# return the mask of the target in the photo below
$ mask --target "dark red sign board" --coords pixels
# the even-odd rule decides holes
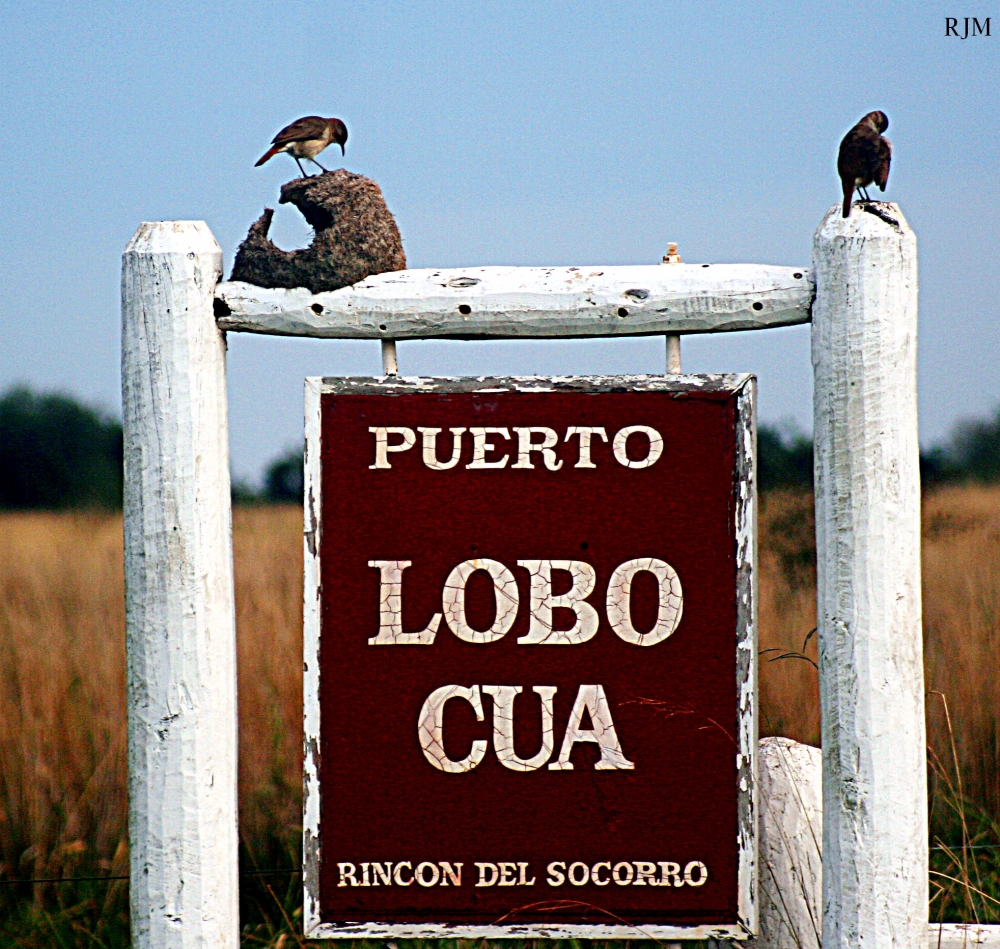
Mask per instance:
[[[755,536],[753,379],[747,376],[447,380],[309,380],[307,384],[306,611],[306,933],[314,937],[416,937],[741,938],[755,929],[754,755],[756,742],[753,572]]]

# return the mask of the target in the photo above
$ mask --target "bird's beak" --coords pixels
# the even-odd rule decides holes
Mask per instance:
[[[346,155],[344,143],[339,143],[342,151],[342,156]]]

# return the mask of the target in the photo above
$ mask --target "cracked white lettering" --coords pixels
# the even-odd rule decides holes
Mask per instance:
[[[460,426],[447,428],[451,435],[451,455],[442,461],[438,455],[438,437],[445,430],[440,427],[417,426],[415,430],[405,426],[374,426],[367,429],[374,437],[374,463],[368,466],[370,470],[391,470],[390,454],[408,452],[416,443],[419,432],[422,446],[419,454],[424,466],[433,471],[448,471],[460,466],[466,441],[463,436],[467,432],[472,436],[471,455],[463,468],[473,470],[507,468],[511,458],[501,442],[517,438],[516,460],[509,468],[513,470],[536,470],[540,467],[551,472],[563,470],[565,459],[559,457],[560,437],[557,429],[545,426],[526,426],[502,427]],[[630,425],[619,429],[611,440],[611,457],[620,465],[629,469],[645,469],[655,464],[664,453],[665,443],[660,432],[648,425]],[[574,468],[595,469],[599,466],[594,459],[595,439],[608,445],[609,437],[605,426],[566,426],[562,445],[576,438],[578,450]],[[646,440],[646,454],[640,458],[629,457],[628,440],[635,434],[640,439],[633,443],[633,452],[641,451],[642,439]],[[607,458],[607,448],[598,453]],[[536,465],[536,456],[542,465]]]
[[[550,759],[554,749],[553,718],[553,697],[557,691],[556,687],[536,686],[532,689],[542,700],[542,738],[540,751],[529,759],[518,758],[514,751],[514,698],[523,691],[521,686],[482,686],[482,692],[493,697],[494,750],[501,764],[510,770],[521,771],[537,770]]]
[[[608,621],[617,635],[626,642],[642,646],[656,645],[670,636],[679,624],[683,610],[683,596],[680,580],[675,570],[666,562],[653,558],[640,558],[625,562],[615,568],[609,581],[606,602]],[[632,623],[630,612],[632,579],[640,572],[648,572],[656,579],[658,586],[658,615],[652,629],[645,633],[638,632]]]
[[[402,452],[412,448],[416,440],[413,430],[405,427],[370,427],[369,432],[375,435],[375,463],[369,466],[370,469],[390,469],[391,465],[388,460],[388,452]],[[402,438],[401,442],[390,445],[388,441],[388,435],[398,435]]]
[[[380,622],[378,635],[368,639],[369,645],[428,645],[433,644],[442,615],[436,612],[425,629],[419,632],[404,633],[402,627],[402,574],[405,569],[412,565],[412,561],[384,561],[372,560],[367,562],[369,567],[380,569]]]
[[[511,467],[517,469],[530,469],[534,468],[531,458],[532,452],[541,454],[545,468],[551,471],[558,471],[564,463],[557,456],[554,448],[558,443],[558,435],[553,429],[544,427],[516,427],[512,430],[518,435],[518,461]],[[533,435],[541,435],[542,439],[539,443],[533,440]]]
[[[595,766],[595,770],[632,770],[636,767],[633,762],[626,759],[622,751],[602,685],[581,685],[569,719],[558,760],[548,765],[548,770],[573,770],[574,766],[570,760],[573,745],[580,742],[590,742],[598,744],[602,756]],[[584,712],[588,712],[593,728],[584,728],[582,724]]]
[[[688,886],[699,887],[708,882],[709,872],[705,863],[698,860],[689,861],[682,867],[681,863],[669,861],[618,861],[604,860],[593,863],[578,861],[552,861],[547,864],[545,882],[551,887],[560,887],[568,884],[578,888],[589,885],[601,887],[614,883],[618,885],[680,887]],[[423,887],[463,887],[463,861],[433,860],[404,860],[399,862],[377,861],[360,863],[338,862],[338,887],[395,886],[409,887],[415,883]],[[539,880],[528,861],[475,861],[477,873],[472,884],[476,887],[535,886]],[[368,883],[367,868],[377,871],[372,881]]]
[[[453,569],[446,580],[442,595],[442,607],[447,624],[458,638],[470,643],[489,643],[502,638],[510,629],[516,619],[519,603],[519,595],[516,581],[512,573],[501,563],[488,559],[474,559],[463,562]],[[467,621],[465,603],[466,585],[470,577],[478,571],[483,571],[492,579],[495,598],[495,620],[487,630],[475,630]]]
[[[456,637],[471,644],[488,644],[502,639],[515,623],[521,601],[515,576],[505,565],[493,559],[470,559],[451,569],[442,589],[442,611],[433,615],[424,630],[404,633],[402,625],[402,573],[413,564],[408,560],[369,560],[368,566],[380,570],[379,633],[368,638],[369,645],[433,645],[442,618]],[[594,567],[585,561],[560,560],[518,560],[517,566],[529,572],[529,629],[516,642],[522,645],[573,645],[587,642],[597,634],[601,622],[597,608],[587,601],[596,588],[597,577]],[[661,559],[645,557],[626,561],[612,570],[604,599],[608,623],[614,633],[626,643],[643,647],[655,646],[670,637],[679,625],[683,612],[683,592],[680,578],[672,566]],[[469,624],[466,612],[466,589],[469,579],[480,570],[491,579],[495,605],[495,617],[490,627],[480,631]],[[644,571],[656,580],[658,591],[657,617],[651,629],[641,632],[635,628],[631,616],[633,578]],[[574,624],[567,630],[553,629],[553,611],[559,607],[574,613]],[[570,587],[565,594],[553,594],[553,570],[569,573]]]
[[[596,583],[596,572],[590,564],[580,561],[558,560],[519,560],[517,565],[528,570],[530,575],[530,622],[528,634],[517,639],[518,644],[577,644],[589,641],[597,632],[599,625],[599,616],[597,610],[585,600],[594,590]],[[575,624],[568,630],[553,630],[552,613],[555,607],[567,608],[575,614]],[[571,586],[567,593],[557,596],[552,593],[552,570],[561,570],[570,574]]]
[[[451,759],[445,754],[443,728],[444,706],[449,699],[462,698],[471,705],[479,723],[484,720],[481,693],[493,697],[493,746],[499,762],[511,771],[536,771],[550,759],[554,749],[553,716],[553,700],[558,688],[553,686],[536,686],[532,689],[542,700],[542,733],[540,750],[530,759],[519,758],[514,751],[514,698],[522,692],[523,686],[471,686],[447,685],[434,690],[425,701],[418,716],[417,730],[418,740],[426,760],[435,768],[446,773],[464,773],[478,766],[486,755],[487,743],[483,738],[474,740],[468,755],[462,760]],[[635,764],[625,757],[619,741],[603,685],[580,685],[568,722],[558,760],[548,765],[549,770],[571,771],[575,769],[570,759],[575,743],[596,743],[600,748],[600,758],[594,766],[594,770],[634,770]],[[589,716],[592,728],[583,727],[584,714]]]
[[[477,721],[483,721],[484,717],[479,687],[466,688],[456,685],[446,685],[433,691],[424,702],[418,720],[418,738],[425,757],[432,766],[446,773],[460,773],[471,771],[482,761],[487,749],[487,742],[482,740],[473,741],[470,752],[464,759],[458,760],[449,759],[444,750],[443,724],[444,706],[449,699],[460,698],[469,702],[475,713]]]

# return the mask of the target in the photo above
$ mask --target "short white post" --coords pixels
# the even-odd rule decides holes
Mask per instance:
[[[235,949],[239,945],[236,657],[224,335],[216,328],[212,302],[222,263],[220,248],[204,222],[143,223],[124,251],[122,285],[122,376],[125,443],[124,535],[125,549],[132,937],[135,949]]]
[[[381,342],[381,351],[383,371],[383,376],[398,376],[398,367],[396,341],[392,339],[383,339]]]
[[[681,338],[679,333],[669,333],[665,335],[666,351],[666,370],[667,374],[681,374]]]
[[[820,949],[822,925],[822,766],[820,750],[785,738],[767,738],[760,741],[758,763],[759,797],[759,851],[760,935],[753,945],[756,949]]]
[[[917,326],[917,264],[915,236],[896,205],[876,202],[868,212],[856,205],[847,220],[836,207],[829,211],[814,237],[816,292],[812,323],[819,637],[823,762],[823,948],[924,949],[928,930],[928,829],[921,615],[920,498],[916,386]]]

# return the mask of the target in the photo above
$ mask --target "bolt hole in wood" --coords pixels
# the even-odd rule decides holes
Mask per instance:
[[[310,307],[312,311],[318,315],[321,315],[323,312],[323,306],[318,303],[313,303]]]
[[[793,274],[793,278],[796,279],[801,279],[803,275],[802,273],[797,272]]]
[[[470,306],[466,304],[461,304],[458,308],[459,313],[465,316],[470,315],[472,311]]]
[[[757,311],[763,310],[763,304],[759,301],[752,303],[752,308]]]
[[[617,311],[617,316],[624,318],[628,316],[628,310],[624,307],[620,307]]]
[[[380,324],[379,326],[379,330],[382,331],[386,331],[387,327],[386,324]]]

